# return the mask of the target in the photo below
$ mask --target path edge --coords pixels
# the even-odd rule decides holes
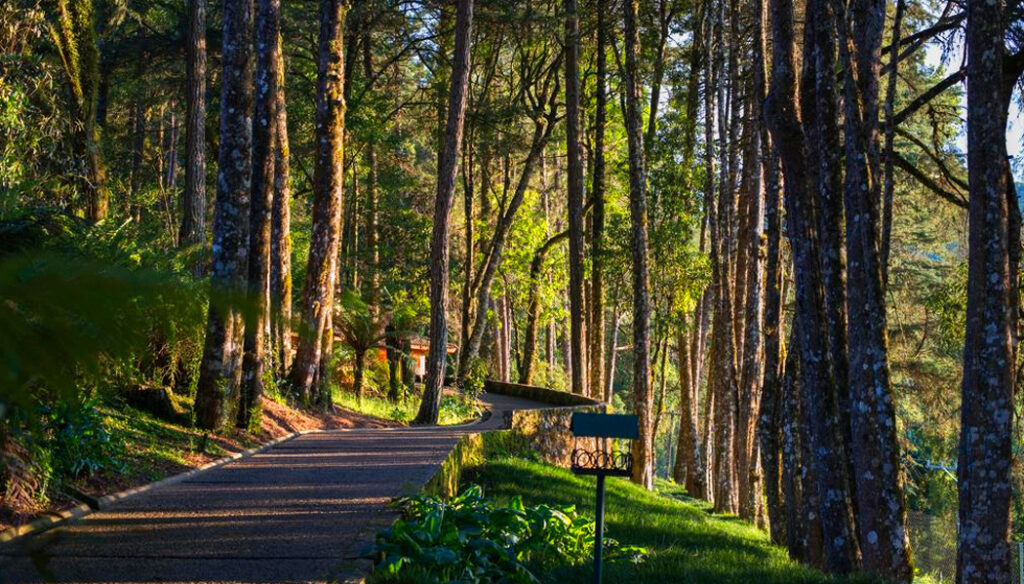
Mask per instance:
[[[321,432],[323,430],[306,430],[291,433],[277,438],[258,446],[217,459],[202,466],[152,482],[97,498],[94,507],[84,503],[62,511],[36,519],[23,525],[11,527],[0,532],[0,550],[16,545],[30,538],[53,529],[82,519],[98,511],[106,510],[116,503],[161,487],[177,484],[202,473],[218,468],[232,462],[254,455],[272,447],[306,434]]]

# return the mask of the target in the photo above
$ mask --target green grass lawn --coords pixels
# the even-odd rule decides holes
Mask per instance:
[[[705,505],[683,496],[682,490],[669,483],[661,484],[658,493],[648,492],[622,479],[608,479],[606,506],[607,536],[618,540],[622,545],[647,547],[651,555],[640,565],[625,563],[606,564],[604,582],[611,584],[728,584],[857,583],[873,581],[865,578],[833,578],[789,560],[784,549],[770,544],[767,534],[737,518],[711,515]],[[493,456],[483,465],[464,474],[463,484],[475,483],[482,486],[487,496],[501,499],[521,495],[526,504],[575,504],[580,512],[592,517],[594,512],[595,477],[578,477],[567,470],[510,456]],[[592,582],[592,567],[580,567],[555,570],[541,576],[545,583],[571,584]]]
[[[333,397],[336,404],[347,409],[378,418],[410,424],[416,416],[421,402],[419,395],[408,396],[393,402],[382,396],[367,391],[360,400],[351,392],[339,390],[334,391]],[[479,417],[481,411],[477,402],[460,394],[446,393],[442,399],[439,420],[439,425],[455,425],[473,421]]]

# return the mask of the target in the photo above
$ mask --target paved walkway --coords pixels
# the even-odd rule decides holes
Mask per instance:
[[[30,582],[325,582],[357,579],[369,565],[358,558],[359,550],[372,541],[374,533],[390,524],[397,515],[385,506],[394,496],[415,493],[431,478],[461,434],[501,428],[505,411],[549,407],[545,404],[486,393],[492,418],[472,426],[341,430],[304,435],[183,481],[132,497],[107,510],[36,537],[23,550],[4,550],[0,558],[0,584]]]

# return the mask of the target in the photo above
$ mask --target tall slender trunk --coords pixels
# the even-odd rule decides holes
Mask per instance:
[[[583,211],[584,187],[580,133],[579,28],[576,0],[564,0],[565,24],[565,73],[566,125],[568,181],[569,265],[569,290],[571,341],[573,345],[571,391],[578,394],[589,393],[585,375],[587,367],[586,351],[587,347],[584,338],[583,280],[584,276],[584,230]]]
[[[1012,436],[1018,315],[1018,269],[1020,258],[1020,217],[1016,195],[1009,171],[1005,138],[1008,102],[1004,100],[1001,77],[1004,64],[1005,3],[970,0],[967,5],[968,110],[967,114],[968,174],[970,207],[966,334],[964,345],[964,374],[961,389],[961,428],[958,458],[959,518],[956,577],[958,584],[992,584],[1011,581],[1010,561]]]
[[[204,349],[200,370],[195,403],[196,424],[203,429],[213,430],[224,424],[227,403],[237,393],[237,362],[242,350],[241,300],[245,294],[248,269],[249,213],[252,171],[251,149],[252,145],[252,37],[253,9],[251,0],[225,0],[223,10],[222,78],[220,136],[218,160],[219,176],[214,216],[211,273],[211,296]]]
[[[628,136],[631,236],[633,267],[633,325],[634,363],[633,380],[635,413],[639,418],[640,438],[634,442],[634,461],[633,480],[649,489],[653,488],[654,470],[654,449],[651,411],[653,404],[650,369],[650,305],[649,292],[647,192],[644,154],[641,130],[640,91],[638,60],[637,0],[625,0],[624,5],[624,29],[626,126]]]
[[[333,337],[333,302],[336,283],[341,214],[343,203],[345,110],[344,41],[344,22],[349,6],[347,0],[321,0],[316,105],[316,148],[314,174],[313,224],[296,353],[290,376],[293,388],[303,401],[328,399],[330,395],[315,395],[316,390],[329,385],[331,372],[323,366],[330,360]]]
[[[894,108],[897,90],[897,75],[901,41],[902,26],[907,0],[897,0],[896,8],[893,21],[888,70],[886,95],[884,103],[885,120],[884,135],[885,140],[882,160],[883,166],[883,187],[881,219],[882,223],[880,260],[882,270],[883,286],[887,286],[889,261],[891,242],[894,183],[894,141],[896,124],[894,118],[895,112]]]
[[[465,138],[464,150],[462,154],[463,160],[463,197],[465,229],[464,276],[461,301],[462,300],[460,324],[460,346],[464,350],[468,345],[471,322],[471,312],[473,296],[472,292],[475,254],[473,202],[474,194],[473,167],[471,139]]]
[[[617,348],[620,326],[620,322],[621,316],[619,312],[619,303],[617,299],[612,308],[612,329],[610,333],[610,337],[608,355],[608,362],[605,372],[605,381],[603,399],[604,403],[611,404],[614,392],[615,375],[617,367],[617,356],[618,352]]]
[[[568,231],[563,231],[551,237],[539,248],[535,251],[530,270],[527,316],[527,323],[524,342],[522,367],[519,373],[519,383],[532,384],[533,364],[535,359],[538,330],[541,313],[540,282],[541,274],[547,255],[554,246],[565,240],[568,236]]]
[[[764,171],[765,163],[761,141],[763,134],[762,103],[765,95],[766,1],[760,0],[752,4],[754,27],[752,93],[748,100],[747,140],[744,165],[746,203],[743,238],[746,246],[745,259],[743,265],[745,290],[739,290],[738,294],[745,294],[744,311],[744,342],[740,371],[738,425],[737,441],[739,446],[738,466],[740,493],[740,516],[749,519],[756,519],[763,500],[759,460],[756,454],[756,428],[762,391],[761,380],[763,364],[762,344],[764,283],[761,255],[764,203]]]
[[[607,42],[607,0],[597,0],[597,28],[595,104],[592,189],[593,209],[591,219],[591,294],[589,331],[589,364],[590,396],[596,399],[603,397],[605,385],[605,362],[604,339],[605,333],[604,306],[604,247],[606,171],[605,154],[605,127],[607,123],[607,60],[606,52]]]
[[[98,40],[95,0],[58,0],[56,7],[58,13],[51,30],[74,104],[72,114],[76,123],[71,137],[75,155],[85,162],[84,174],[78,178],[81,189],[85,196],[85,216],[92,221],[100,221],[106,218],[109,208],[109,190],[106,183],[106,171],[100,147],[100,130],[98,122],[98,107],[100,99],[100,54]]]
[[[715,429],[713,413],[715,409],[715,398],[714,386],[715,370],[710,370],[708,377],[708,382],[706,386],[702,417],[702,426],[703,434],[701,438],[701,444],[702,456],[700,472],[701,472],[700,484],[702,488],[700,496],[713,505],[715,500],[714,478],[712,474],[715,451]],[[714,358],[714,346],[710,345],[709,358]]]
[[[839,44],[844,73],[845,133],[845,188],[848,271],[847,284],[850,322],[858,323],[849,330],[849,374],[851,442],[852,459],[856,470],[857,527],[864,571],[892,580],[908,582],[913,578],[903,493],[900,482],[900,457],[889,374],[886,309],[880,251],[880,233],[881,165],[879,145],[878,103],[881,65],[880,55],[886,13],[884,0],[851,0],[848,15],[842,15]]]
[[[428,353],[426,379],[422,402],[415,422],[436,424],[438,419],[442,387],[444,382],[448,335],[446,320],[449,284],[448,279],[449,253],[450,212],[453,203],[454,191],[466,107],[470,62],[470,52],[473,9],[473,0],[458,0],[455,29],[455,46],[444,141],[438,165],[438,176],[431,247],[430,303],[431,313],[429,330],[430,346]]]
[[[206,167],[205,144],[206,88],[206,0],[189,0],[186,54],[186,150],[185,191],[183,197],[182,222],[179,237],[180,246],[189,246],[205,243],[206,237]]]
[[[820,496],[818,509],[825,545],[826,567],[832,573],[848,573],[856,568],[858,559],[845,463],[847,455],[841,434],[836,385],[827,365],[828,338],[824,296],[821,286],[820,234],[808,178],[806,141],[795,99],[797,95],[793,0],[771,0],[771,17],[773,36],[772,80],[770,93],[765,103],[765,118],[779,151],[785,178],[785,205],[794,265],[801,370],[800,375],[807,406],[805,417],[811,440],[808,451],[814,453],[812,466]],[[809,0],[814,3],[824,0]]]
[[[781,481],[782,498],[784,502],[786,544],[790,557],[797,560],[808,561],[806,539],[808,532],[805,528],[803,518],[807,503],[802,489],[801,470],[804,464],[802,457],[802,427],[807,426],[802,417],[799,380],[800,376],[800,356],[798,322],[795,318],[792,323],[787,351],[778,385],[780,407],[778,411],[779,425]],[[769,388],[765,387],[765,400],[769,395]],[[773,523],[773,540],[775,527]]]
[[[367,201],[365,233],[365,242],[367,258],[367,276],[364,282],[364,290],[363,297],[369,302],[372,311],[378,311],[380,302],[380,282],[379,263],[380,259],[379,238],[379,223],[378,158],[374,140],[372,136],[366,145],[367,177]],[[372,56],[372,37],[369,27],[365,26],[363,32],[363,71],[367,84],[373,78]]]
[[[145,146],[147,127],[147,115],[145,103],[145,86],[140,83],[134,98],[133,109],[133,142],[131,160],[129,187],[129,196],[125,206],[127,216],[134,216],[134,203],[141,189],[143,177],[142,170],[145,151]],[[144,67],[145,53],[141,54],[134,73],[141,78]]]
[[[850,399],[848,384],[847,304],[842,230],[844,210],[842,190],[839,95],[836,85],[836,76],[828,73],[836,70],[836,51],[837,17],[830,2],[808,2],[804,21],[813,23],[806,34],[802,83],[801,107],[807,144],[807,167],[809,188],[816,196],[818,226],[822,248],[820,258],[823,282],[828,345],[827,365],[836,384],[841,435],[845,444],[851,444],[850,415]],[[856,517],[855,483],[851,456],[844,461],[847,467],[846,475]]]
[[[290,227],[290,149],[284,88],[284,63],[280,36],[275,43],[275,58],[278,62],[277,69],[275,137],[277,141],[274,165],[274,185],[271,236],[271,274],[270,283],[272,348],[274,348],[276,373],[279,378],[284,378],[290,369],[292,358],[292,299],[293,289],[291,269],[292,245]]]
[[[248,269],[248,305],[244,339],[243,378],[236,424],[239,428],[248,428],[253,420],[258,418],[264,386],[264,375],[267,369],[266,337],[270,283],[271,235],[277,139],[276,135],[279,75],[276,45],[280,38],[280,0],[256,0],[256,39],[255,108],[253,128],[253,162]]]
[[[781,213],[781,192],[779,184],[778,158],[770,144],[763,143],[762,148],[766,152],[765,159],[767,250],[765,273],[764,338],[764,369],[761,381],[762,392],[758,425],[761,462],[764,474],[764,490],[772,541],[780,546],[787,542],[787,525],[784,518],[784,501],[783,474],[779,468],[785,461],[782,455],[783,441],[780,432],[780,422],[783,417],[783,404],[781,387],[784,322],[782,288]]]
[[[679,328],[677,336],[677,361],[679,365],[679,409],[680,423],[677,438],[677,453],[672,478],[678,483],[684,485],[688,494],[696,497],[697,490],[696,471],[698,428],[697,398],[692,377],[692,369],[689,365],[691,359],[689,354],[692,323],[688,327],[686,322]]]

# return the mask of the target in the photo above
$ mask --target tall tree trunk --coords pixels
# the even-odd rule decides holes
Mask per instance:
[[[645,164],[641,129],[640,90],[638,59],[637,0],[625,0],[624,5],[624,28],[626,127],[628,136],[631,236],[633,267],[633,319],[634,369],[633,373],[634,411],[639,418],[640,438],[634,442],[633,480],[648,489],[653,489],[654,471],[654,453],[652,415],[653,399],[650,370],[650,311],[648,255],[648,224]]]
[[[1012,435],[1018,313],[1018,267],[1020,256],[1020,218],[1015,191],[1010,179],[1005,138],[1008,107],[1001,93],[1006,19],[1004,2],[969,1],[967,7],[967,118],[968,174],[970,207],[966,335],[964,346],[964,375],[961,388],[961,424],[958,459],[959,515],[957,558],[957,584],[991,584],[1010,581],[1010,534]]]
[[[842,190],[839,96],[836,85],[836,76],[825,72],[836,71],[836,51],[837,17],[833,10],[834,4],[827,1],[807,3],[804,21],[812,23],[805,35],[805,44],[801,104],[806,140],[808,184],[811,192],[816,194],[818,228],[822,247],[820,258],[824,289],[825,314],[828,333],[828,357],[826,363],[836,384],[841,434],[845,444],[850,444],[852,439],[850,421],[850,397],[848,386],[847,300],[846,296],[842,230],[844,209]],[[857,502],[851,456],[846,458],[848,487],[855,510]]]
[[[472,292],[475,255],[473,202],[474,192],[472,149],[472,140],[464,137],[463,166],[463,200],[465,228],[464,277],[461,299],[460,338],[460,347],[464,350],[468,346],[470,333],[473,296]],[[486,197],[486,185],[481,190]]]
[[[430,343],[423,400],[416,418],[417,423],[437,424],[442,391],[444,382],[448,335],[446,316],[448,301],[448,287],[450,212],[453,201],[459,151],[461,145],[468,89],[473,0],[458,0],[455,29],[455,46],[444,141],[438,165],[438,176],[431,247],[431,263],[430,296],[431,312],[429,334]]]
[[[519,373],[519,383],[526,384],[532,384],[533,363],[535,359],[538,330],[541,312],[540,285],[541,272],[548,253],[553,247],[566,239],[569,235],[568,231],[563,231],[551,237],[539,248],[535,251],[530,270],[529,289],[526,327],[523,352],[523,365]]]
[[[692,377],[691,358],[689,353],[692,323],[688,327],[685,322],[679,328],[677,338],[677,358],[679,374],[679,408],[680,424],[677,439],[677,450],[673,473],[673,478],[676,482],[685,486],[686,492],[692,496],[696,496],[697,490],[696,471],[698,432],[698,416],[695,386]]]
[[[907,0],[897,0],[896,8],[893,21],[888,70],[886,95],[884,103],[885,120],[884,135],[884,149],[882,158],[883,168],[883,187],[881,219],[882,223],[880,260],[882,269],[883,287],[888,285],[888,271],[891,242],[894,183],[894,140],[896,124],[894,117],[895,113],[894,108],[897,90],[897,76],[901,41],[902,26]]]
[[[740,492],[740,516],[749,519],[756,519],[763,500],[758,458],[756,454],[756,428],[762,388],[763,287],[761,249],[763,232],[764,180],[765,163],[761,141],[763,132],[762,105],[765,94],[766,0],[759,0],[752,5],[754,27],[752,96],[748,99],[747,140],[744,165],[746,205],[743,236],[746,248],[743,265],[745,290],[739,290],[738,294],[745,294],[744,311],[744,341],[740,374],[737,442],[739,446],[738,468]]]
[[[603,399],[604,403],[611,404],[613,399],[614,389],[615,375],[617,368],[617,356],[618,352],[617,348],[620,326],[621,316],[619,312],[619,303],[617,298],[612,309],[612,329],[610,333],[608,363],[605,372],[604,398]]]
[[[257,421],[264,387],[264,375],[267,369],[266,338],[270,283],[270,255],[276,152],[278,141],[276,137],[279,73],[276,46],[280,37],[280,0],[256,0],[256,43],[255,104],[252,157],[253,164],[248,267],[248,305],[244,341],[243,378],[236,424],[239,428],[248,428],[255,415]]]
[[[253,99],[252,68],[252,35],[253,13],[251,0],[225,0],[223,9],[222,84],[218,172],[219,176],[214,216],[211,273],[211,297],[203,356],[201,363],[195,403],[196,424],[201,428],[211,430],[218,428],[225,422],[225,411],[228,400],[237,393],[237,362],[242,349],[241,299],[245,296],[249,246],[249,215],[252,169],[252,129],[251,116]]]
[[[365,235],[365,243],[367,252],[368,264],[363,296],[367,301],[373,311],[378,311],[380,302],[380,285],[379,262],[380,257],[379,240],[379,220],[378,167],[377,152],[372,136],[366,145],[367,175],[367,201]],[[372,37],[369,26],[365,26],[363,32],[363,65],[364,75],[368,84],[373,77],[372,58]]]
[[[811,438],[810,451],[815,454],[812,466],[820,492],[819,513],[825,544],[826,567],[832,573],[848,573],[856,568],[858,559],[845,463],[847,455],[841,437],[836,385],[825,362],[828,346],[821,271],[818,225],[814,212],[813,196],[809,189],[805,139],[795,99],[797,95],[793,5],[792,0],[771,0],[771,18],[773,34],[772,85],[765,106],[765,118],[779,151],[784,171],[785,200],[794,265],[801,369],[800,377],[808,408],[805,417]]]
[[[706,386],[702,417],[702,425],[703,433],[701,440],[702,457],[700,470],[701,474],[701,498],[707,501],[713,505],[715,500],[714,477],[712,473],[715,454],[715,428],[713,420],[713,414],[715,410],[715,393],[714,389],[715,377],[715,371],[710,369]],[[712,343],[709,350],[709,360],[714,358],[714,346]]]
[[[206,243],[206,168],[205,145],[206,87],[206,0],[188,0],[188,19],[186,53],[186,150],[185,191],[183,195],[182,221],[179,237],[180,245],[189,246]]]
[[[292,243],[290,229],[290,149],[284,88],[284,65],[280,35],[275,44],[275,58],[277,62],[276,111],[275,134],[277,142],[274,165],[274,185],[271,233],[271,273],[270,284],[272,345],[275,355],[276,375],[283,379],[291,368],[292,352],[291,326],[292,322],[292,298],[293,288],[291,270]]]
[[[661,91],[665,70],[666,48],[670,33],[670,26],[676,14],[676,3],[671,0],[658,0],[658,14],[657,18],[658,30],[658,39],[655,51],[655,59],[653,65],[653,76],[651,88],[647,126],[644,136],[644,147],[649,156],[654,149],[657,127],[657,119],[661,98]]]
[[[607,40],[607,0],[597,0],[597,29],[595,107],[592,189],[593,210],[591,218],[591,294],[589,331],[589,365],[590,397],[601,400],[605,392],[605,359],[604,342],[605,330],[604,311],[604,259],[605,189],[605,174],[606,170],[605,155],[605,127],[607,123],[607,58],[606,54]]]
[[[133,107],[133,140],[129,189],[129,197],[125,205],[126,215],[134,216],[135,200],[141,189],[143,177],[142,173],[147,127],[147,114],[144,102],[145,94],[144,85],[140,83],[135,95]],[[135,71],[137,76],[141,77],[143,69],[143,58],[140,58]]]
[[[779,469],[785,460],[782,456],[783,441],[780,431],[783,408],[781,385],[782,365],[782,339],[784,324],[782,289],[781,216],[781,191],[779,187],[778,161],[770,144],[761,144],[766,153],[765,160],[767,247],[765,278],[764,345],[764,369],[761,381],[762,392],[758,425],[761,462],[764,474],[764,489],[772,541],[779,546],[787,542],[787,525],[784,518],[783,499],[783,474]]]
[[[880,260],[880,231],[881,165],[878,136],[878,102],[881,61],[880,56],[886,13],[884,0],[851,0],[848,15],[841,18],[840,54],[843,60],[845,116],[845,188],[848,271],[847,288],[850,321],[858,324],[849,330],[849,373],[851,444],[852,460],[856,471],[857,523],[863,570],[890,580],[908,582],[913,578],[906,524],[906,513],[900,479],[900,460],[894,406],[890,385],[883,271]]]
[[[778,385],[780,407],[778,411],[779,425],[781,481],[782,498],[784,502],[786,545],[791,559],[807,561],[804,543],[806,534],[802,518],[802,514],[806,506],[802,490],[801,474],[802,462],[801,427],[805,425],[802,420],[800,405],[802,401],[799,395],[799,334],[797,330],[798,322],[794,319],[792,323],[785,360],[780,368],[782,372]],[[764,399],[768,398],[770,389],[766,386]],[[773,539],[775,533],[773,524]]]
[[[105,167],[100,148],[100,136],[97,111],[98,111],[100,76],[100,55],[98,43],[96,12],[94,0],[58,0],[56,22],[52,25],[51,34],[60,58],[74,104],[74,118],[77,123],[72,137],[75,154],[85,161],[85,172],[79,181],[86,199],[85,214],[92,221],[100,221],[106,218],[109,208],[109,191],[106,184]]]
[[[333,303],[337,274],[337,259],[340,235],[344,172],[345,83],[343,46],[345,17],[349,7],[347,0],[321,0],[316,109],[316,152],[314,174],[313,222],[297,349],[290,376],[293,388],[303,401],[308,402],[314,395],[315,389],[329,383],[331,372],[323,369],[323,363],[330,358],[330,345],[333,338]]]
[[[576,0],[564,0],[565,22],[566,133],[567,139],[569,249],[569,290],[572,355],[571,391],[578,394],[589,393],[585,374],[587,369],[586,348],[584,333],[583,279],[584,275],[584,235],[583,212],[584,187],[580,130],[579,29]]]

